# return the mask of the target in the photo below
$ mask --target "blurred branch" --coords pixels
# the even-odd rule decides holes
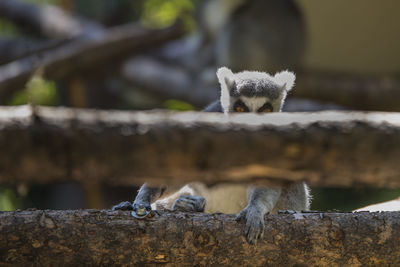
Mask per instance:
[[[62,45],[68,42],[65,40],[48,40],[37,43],[27,39],[22,38],[14,39],[6,39],[0,38],[0,65],[34,54],[43,52],[47,50],[53,49]]]
[[[121,72],[122,77],[129,83],[136,88],[143,89],[146,93],[150,93],[164,99],[177,99],[185,101],[198,107],[204,107],[214,101],[218,98],[219,91],[216,86],[212,86],[200,84],[196,81],[196,77],[191,77],[190,73],[185,69],[176,65],[170,64],[168,65],[150,57],[140,56],[129,59],[123,66]],[[198,76],[201,74],[197,73],[195,74]]]
[[[293,91],[294,96],[314,99],[345,106],[355,109],[366,110],[400,111],[400,77],[396,76],[389,76],[375,77],[359,75],[349,75],[339,74],[317,73],[299,73],[296,83],[296,87]]]
[[[242,235],[244,225],[235,221],[234,215],[157,211],[152,218],[141,220],[135,219],[127,212],[93,210],[59,211],[32,211],[0,212],[1,227],[0,232],[0,264],[16,266],[38,265],[43,266],[93,266],[135,265],[140,266],[161,264],[187,266],[271,266],[397,266],[400,261],[400,212],[368,213],[325,213],[321,212],[269,215],[265,216],[266,225],[263,239],[255,246],[249,246]]]
[[[0,0],[0,17],[7,19],[22,27],[28,28],[44,36],[52,38],[63,39],[69,39],[84,34],[96,34],[103,29],[102,27],[96,23],[73,16],[55,6],[49,5],[42,5],[40,6],[22,2],[15,0]]]
[[[180,22],[168,28],[152,30],[144,28],[137,24],[126,25],[113,28],[106,30],[101,34],[97,36],[82,36],[60,47],[21,59],[9,63],[0,67],[0,99],[5,99],[17,91],[23,88],[25,84],[32,74],[39,68],[43,69],[45,77],[49,79],[56,79],[65,78],[75,73],[82,73],[82,71],[94,70],[106,62],[114,61],[114,62],[135,52],[141,51],[179,37],[183,35],[183,28]]]
[[[351,109],[370,110],[393,111],[400,111],[400,77],[393,76],[385,77],[375,77],[365,76],[324,74],[315,72],[301,73],[297,74],[296,88],[291,93],[296,97],[309,98],[315,100],[347,107]],[[166,64],[153,58],[141,56],[132,58],[124,64],[121,74],[123,78],[137,88],[141,88],[162,98],[167,99],[179,99],[190,103],[199,107],[205,106],[218,98],[219,91],[216,86],[211,86],[205,83],[200,79],[195,80],[190,72],[176,65]],[[195,78],[199,77],[205,72],[197,71]],[[215,71],[211,74],[215,76]]]
[[[158,183],[185,183],[193,181],[202,181],[207,184],[222,182],[251,183],[277,183],[304,180],[313,186],[346,186],[365,185],[377,187],[399,187],[400,159],[400,113],[329,112],[311,113],[278,113],[261,116],[254,114],[241,114],[229,117],[219,114],[189,112],[179,113],[151,112],[125,112],[36,107],[33,111],[26,106],[16,108],[4,107],[0,109],[0,183],[34,182],[45,183],[70,180],[81,181],[89,180],[125,185],[141,185],[144,181]]]

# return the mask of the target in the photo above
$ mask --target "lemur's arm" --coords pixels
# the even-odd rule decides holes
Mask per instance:
[[[258,239],[262,239],[264,231],[265,226],[264,221],[264,215],[268,213],[273,210],[281,194],[281,189],[279,188],[255,187],[251,187],[248,192],[248,203],[247,207],[238,214],[236,219],[239,221],[243,220],[247,223],[244,229],[244,234],[250,244],[256,244]]]

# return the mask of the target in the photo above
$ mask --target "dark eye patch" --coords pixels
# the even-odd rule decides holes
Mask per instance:
[[[258,112],[263,112],[267,113],[269,112],[273,112],[273,108],[271,104],[268,102],[267,102],[256,111]]]
[[[233,110],[235,112],[249,112],[249,110],[247,106],[240,100],[238,100],[234,103]]]

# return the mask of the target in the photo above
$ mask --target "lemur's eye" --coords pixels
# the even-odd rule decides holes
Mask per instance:
[[[249,110],[247,106],[240,100],[238,100],[234,103],[233,110],[236,112],[249,112]]]
[[[236,112],[244,112],[244,108],[241,106],[237,106],[236,108]]]
[[[273,112],[273,108],[271,104],[268,102],[266,103],[261,107],[259,108],[257,112],[261,112],[266,113]]]

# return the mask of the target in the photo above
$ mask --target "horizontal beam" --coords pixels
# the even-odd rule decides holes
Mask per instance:
[[[186,266],[191,265],[208,265],[261,266],[265,265],[284,266],[302,265],[309,266],[395,266],[400,264],[400,212],[362,213],[302,213],[269,215],[265,216],[265,225],[264,238],[255,246],[248,244],[242,234],[244,225],[235,221],[235,215],[216,214],[165,212],[159,211],[151,218],[140,220],[133,218],[129,212],[88,210],[72,211],[37,211],[0,212],[0,264],[19,266],[34,265],[48,266],[65,265],[141,265],[161,263]]]
[[[305,180],[311,185],[326,186],[353,186],[364,185],[380,187],[400,187],[400,113],[329,112],[309,113],[278,113],[265,115],[247,114],[228,116],[220,114],[189,112],[176,113],[151,111],[146,112],[109,111],[23,106],[22,107],[0,107],[0,183],[36,182],[43,183],[71,180],[83,182],[104,182],[122,185],[139,185],[146,181],[152,183],[185,183],[193,181],[202,181],[209,185],[221,182],[250,183],[278,183]]]

